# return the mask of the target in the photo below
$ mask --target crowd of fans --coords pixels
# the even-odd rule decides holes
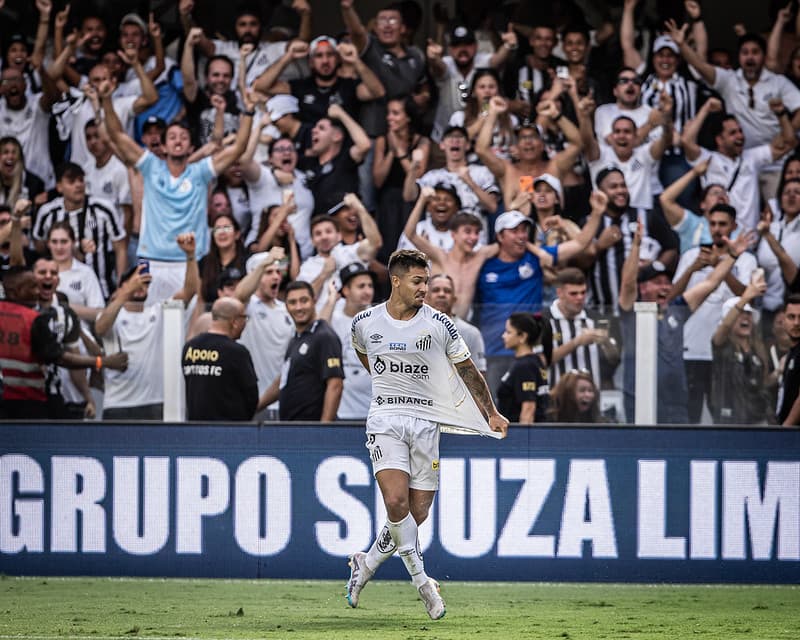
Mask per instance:
[[[419,248],[431,259],[427,302],[454,320],[509,419],[526,423],[632,421],[635,392],[635,301],[658,303],[658,423],[799,424],[800,375],[800,155],[795,155],[800,124],[800,20],[793,5],[778,12],[768,39],[737,24],[737,50],[711,47],[698,1],[686,0],[682,15],[648,19],[635,0],[626,0],[617,14],[586,16],[569,1],[547,22],[524,3],[487,4],[478,14],[432,15],[433,34],[417,33],[423,17],[418,2],[393,2],[369,17],[351,0],[340,0],[342,33],[312,31],[313,2],[296,0],[266,19],[258,2],[237,8],[232,41],[220,39],[194,22],[194,0],[176,2],[183,34],[168,43],[155,16],[130,13],[113,25],[100,13],[70,14],[70,4],[56,11],[51,0],[34,0],[39,19],[35,32],[3,41],[0,95],[0,234],[4,297],[0,302],[0,355],[4,418],[160,419],[163,402],[163,300],[184,302],[187,338],[182,361],[189,419],[363,420],[369,408],[370,380],[349,344],[352,318],[389,295],[388,256],[398,248]]]

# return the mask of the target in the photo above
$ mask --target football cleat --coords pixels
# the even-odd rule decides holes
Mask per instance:
[[[446,611],[445,604],[440,595],[440,587],[436,580],[429,578],[427,582],[420,586],[418,590],[421,598],[425,605],[428,613],[431,619],[436,620],[440,619],[445,616]]]
[[[346,586],[346,598],[350,607],[355,608],[358,606],[360,592],[374,574],[367,568],[365,560],[367,554],[363,552],[357,552],[350,556],[349,565],[351,569],[350,578]]]

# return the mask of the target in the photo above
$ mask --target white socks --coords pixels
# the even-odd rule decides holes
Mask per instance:
[[[396,523],[389,521],[387,523],[388,530],[400,556],[411,578],[413,585],[418,588],[429,580],[425,572],[423,559],[418,546],[418,528],[413,516],[409,512],[404,519]]]
[[[397,548],[389,529],[389,521],[387,520],[380,532],[369,549],[366,556],[365,563],[368,570],[374,573],[380,565],[392,556],[395,552]]]

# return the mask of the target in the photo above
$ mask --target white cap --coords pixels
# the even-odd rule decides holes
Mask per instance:
[[[664,48],[667,48],[673,51],[675,54],[680,55],[680,50],[678,46],[670,36],[666,35],[660,35],[654,41],[652,50],[654,54],[655,53]]]
[[[245,266],[246,268],[246,273],[250,273],[258,267],[265,260],[269,257],[269,252],[259,252],[250,256],[247,261]]]
[[[148,31],[147,25],[141,17],[136,12],[132,12],[125,15],[121,20],[120,24],[120,28],[127,24],[134,24],[139,27],[142,31],[144,35],[147,35]]]
[[[285,94],[279,94],[272,97],[266,104],[266,109],[273,123],[286,115],[299,112],[299,104],[297,98],[291,95]]]
[[[498,217],[495,222],[495,233],[505,230],[514,229],[523,223],[531,224],[532,222],[530,218],[517,210],[511,210],[505,212]]]
[[[725,318],[730,311],[741,299],[739,296],[735,296],[730,298],[723,303],[720,320],[721,321]],[[758,323],[760,316],[759,311],[755,309],[747,302],[742,309],[743,312],[750,312],[753,316],[754,323]]]
[[[334,52],[336,52],[338,44],[336,40],[329,36],[325,35],[321,35],[311,41],[309,45],[309,55],[311,55],[315,52],[318,47],[323,46],[328,46],[332,48]]]
[[[558,195],[559,201],[563,207],[563,191],[561,181],[550,173],[544,173],[534,179],[533,183],[534,188],[538,182],[543,182],[549,185],[556,193]]]

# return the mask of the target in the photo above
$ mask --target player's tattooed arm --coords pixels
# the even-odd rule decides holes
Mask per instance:
[[[507,434],[508,420],[498,412],[485,379],[475,365],[471,358],[454,365],[476,403],[487,417],[491,429],[504,435]]]

